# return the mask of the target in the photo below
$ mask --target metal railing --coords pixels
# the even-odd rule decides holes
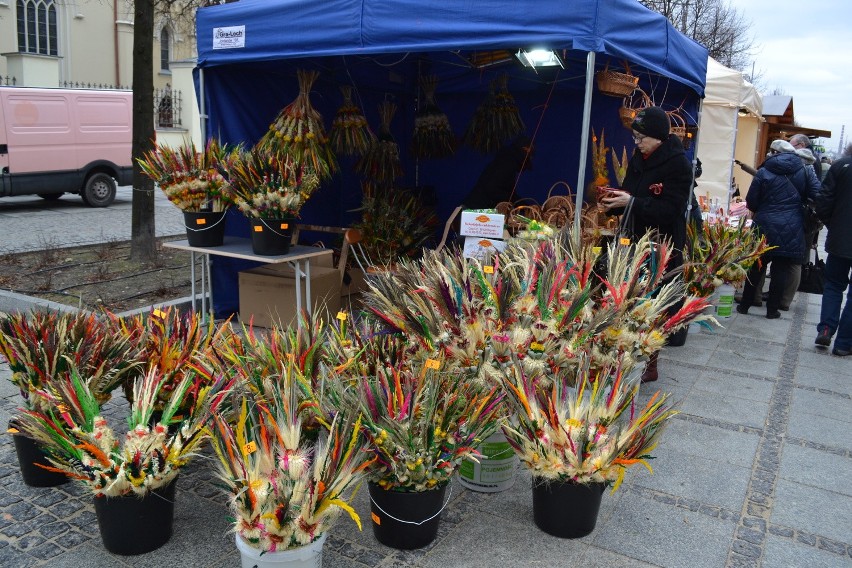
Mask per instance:
[[[59,86],[63,88],[74,89],[91,89],[114,90],[132,90],[132,86],[116,86],[107,84],[79,82],[61,81]]]
[[[154,89],[154,109],[157,128],[170,128],[174,127],[178,128],[182,126],[181,116],[182,110],[182,96],[180,91],[172,90],[168,85],[165,89]]]
[[[4,76],[0,76],[0,86],[15,86],[17,81],[15,77],[11,75],[11,77],[7,75],[8,76],[2,77]]]

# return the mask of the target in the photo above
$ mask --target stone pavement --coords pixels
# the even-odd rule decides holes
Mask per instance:
[[[56,201],[49,201],[33,195],[0,198],[0,226],[2,230],[0,242],[0,253],[23,252],[49,248],[78,246],[113,241],[125,241],[131,239],[132,186],[117,187],[116,199],[110,206],[103,208],[93,208],[86,206],[78,195],[66,194]],[[162,191],[155,190],[155,223],[157,236],[185,235],[185,228],[182,214],[179,209],[169,202]]]
[[[625,483],[615,494],[605,493],[596,531],[583,539],[565,540],[544,535],[533,523],[529,476],[519,470],[514,488],[499,494],[477,494],[454,484],[436,542],[422,550],[403,552],[380,546],[371,534],[369,508],[365,488],[354,504],[366,528],[361,534],[348,518],[340,519],[324,545],[324,567],[412,567],[581,566],[585,568],[652,567],[803,567],[852,567],[852,357],[839,358],[813,348],[820,297],[800,293],[789,310],[776,320],[765,320],[762,307],[723,321],[725,328],[713,332],[691,330],[685,346],[662,351],[659,383],[642,386],[645,398],[656,388],[671,392],[682,402],[681,411],[664,434],[653,462],[654,476],[639,466],[628,472]],[[235,567],[241,564],[228,526],[225,495],[216,487],[209,452],[180,476],[176,501],[175,528],[171,542],[155,552],[130,558],[107,554],[100,541],[90,495],[75,485],[44,489],[23,486],[10,436],[3,436],[0,449],[0,567],[40,566],[86,568],[166,566]],[[0,419],[4,424],[17,405],[17,394],[9,382],[8,367],[0,367]],[[114,422],[122,421],[120,402],[114,402],[107,413]]]

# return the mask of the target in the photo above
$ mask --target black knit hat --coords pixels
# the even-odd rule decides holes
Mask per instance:
[[[668,139],[670,131],[670,123],[668,115],[661,108],[653,106],[639,111],[632,124],[632,129],[654,139],[663,140]]]

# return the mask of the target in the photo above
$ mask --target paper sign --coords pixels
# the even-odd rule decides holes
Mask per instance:
[[[535,351],[543,351],[544,349],[544,345],[540,343],[536,342],[532,342],[534,343],[531,343],[530,348]]]
[[[503,252],[506,247],[506,242],[498,239],[489,239],[478,237],[466,237],[463,249],[463,256],[466,258],[484,259],[487,252],[493,253],[498,252]]]
[[[249,454],[253,453],[257,450],[257,446],[255,442],[253,441],[246,443],[243,447],[244,453]]]
[[[475,236],[489,238],[502,239],[503,235],[505,216],[494,212],[485,213],[480,211],[463,211],[461,215],[460,228],[460,234],[463,236]]]
[[[280,229],[282,230],[286,230],[289,228],[289,224],[287,223],[283,223],[280,225]]]
[[[346,312],[340,311],[339,313],[338,311],[336,318],[341,321],[345,321],[347,319],[347,315]]]
[[[162,311],[158,309],[155,309],[152,313],[153,316],[163,318],[166,316],[165,312]]]
[[[624,245],[630,245],[631,242],[629,238],[623,237],[619,239],[619,244]]]
[[[221,49],[233,49],[245,47],[245,38],[246,34],[244,25],[240,26],[218,27],[213,29],[213,36],[212,47],[214,50]]]
[[[204,218],[200,218],[196,219],[196,224],[199,225],[205,225],[206,223],[206,219]]]
[[[263,228],[262,225],[257,225],[253,227],[253,228],[255,232],[263,232]]]
[[[483,272],[487,274],[493,274],[494,272],[494,267],[492,266],[484,266],[483,268]]]
[[[438,370],[440,367],[440,363],[438,360],[432,359],[427,359],[425,362],[425,368],[428,369]]]
[[[379,516],[375,513],[373,512],[371,512],[371,517],[374,523],[378,525],[381,525],[381,521]]]

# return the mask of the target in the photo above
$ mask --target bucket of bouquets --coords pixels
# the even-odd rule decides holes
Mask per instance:
[[[232,393],[233,400],[243,401],[231,412],[214,414],[211,440],[219,462],[219,475],[230,495],[230,508],[243,568],[320,568],[326,534],[343,510],[361,527],[361,522],[351,505],[352,492],[362,481],[369,454],[365,451],[360,419],[348,409],[329,406],[331,398],[314,395],[311,378],[291,362],[300,360],[301,353],[288,352],[281,345],[286,334],[274,328],[269,337],[246,333],[235,336],[221,352],[236,380]],[[270,344],[277,345],[284,351],[274,349]]]
[[[225,219],[226,211],[213,212],[211,211],[184,211],[183,213],[188,243],[190,246],[201,247],[215,247],[222,246],[224,240],[225,230]]]
[[[92,492],[101,538],[106,549],[114,554],[135,555],[153,551],[167,543],[172,534],[176,482],[180,467],[187,463],[207,434],[205,425],[210,406],[207,402],[221,392],[223,380],[210,381],[196,395],[194,411],[177,418],[175,413],[183,404],[194,378],[184,377],[167,400],[161,421],[151,427],[151,418],[161,386],[166,380],[157,367],[152,367],[134,386],[128,429],[122,444],[101,413],[99,402],[88,385],[73,368],[68,374],[54,379],[56,388],[45,396],[54,408],[63,408],[61,415],[53,411],[29,411],[18,418],[21,431],[39,441],[50,460],[52,469],[82,483]],[[180,423],[173,433],[166,425]]]
[[[289,252],[292,236],[293,219],[289,218],[271,219],[257,218],[251,218],[251,243],[254,254],[265,256],[274,256],[287,254]]]
[[[399,549],[413,549],[425,547],[437,537],[441,513],[450,502],[449,482],[463,460],[476,454],[477,441],[486,439],[495,431],[501,410],[499,404],[502,396],[496,386],[474,380],[470,374],[446,368],[442,358],[416,358],[405,356],[408,345],[404,337],[379,334],[375,340],[367,341],[356,362],[343,371],[358,386],[357,393],[344,392],[361,410],[371,452],[375,459],[371,467],[372,482],[369,486],[373,532],[380,543]],[[361,373],[362,368],[376,369],[370,373]]]
[[[533,511],[536,525],[546,533],[562,538],[580,538],[594,531],[604,490],[608,486],[618,489],[627,468],[640,462],[650,468],[645,460],[656,444],[666,422],[676,413],[667,403],[668,395],[654,394],[644,408],[633,404],[639,392],[639,374],[628,374],[621,364],[614,368],[590,370],[589,363],[580,361],[580,369],[552,371],[543,370],[536,374],[522,373],[516,364],[502,368],[500,374],[511,416],[503,431],[522,462],[533,474]]]

